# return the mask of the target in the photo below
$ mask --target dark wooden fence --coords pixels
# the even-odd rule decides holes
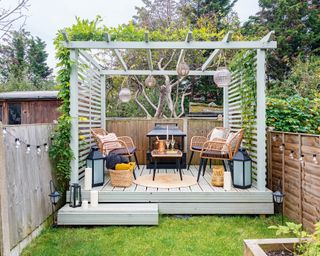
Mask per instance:
[[[199,135],[206,136],[214,127],[223,126],[222,122],[214,118],[196,118],[192,118],[174,119],[157,119],[135,118],[108,118],[106,122],[106,127],[107,131],[116,133],[119,136],[125,136],[123,135],[131,136],[133,140],[137,147],[137,155],[139,163],[144,164],[146,163],[146,152],[148,148],[148,139],[146,136],[149,131],[153,129],[156,123],[177,123],[179,128],[187,134],[186,141],[187,153],[188,151],[187,159],[189,159],[189,147],[191,138],[196,135],[201,136]],[[192,164],[198,164],[199,160],[198,154],[195,154]]]
[[[309,230],[313,230],[316,222],[320,220],[320,135],[313,135],[293,133],[273,132],[268,133],[268,187],[274,191],[281,183],[281,188],[285,195],[284,202],[284,214],[290,218],[302,224]]]
[[[0,223],[0,247],[3,255],[18,255],[24,245],[34,237],[36,233],[39,233],[43,223],[51,213],[51,204],[48,196],[50,192],[49,182],[52,178],[52,170],[48,155],[44,148],[44,143],[50,142],[50,135],[54,126],[50,124],[31,125],[6,126],[7,133],[4,138],[0,132],[0,179],[1,184]],[[22,143],[20,147],[16,149],[15,138],[19,138],[23,141],[35,145],[41,145],[41,153],[37,155],[36,147],[31,147],[30,153],[26,155],[26,145]],[[1,124],[0,128],[2,132]]]

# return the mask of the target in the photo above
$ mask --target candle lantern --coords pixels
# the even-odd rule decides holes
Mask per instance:
[[[100,152],[97,147],[92,147],[90,152],[86,160],[86,167],[92,169],[92,187],[104,185],[105,177],[104,172],[106,164],[105,161],[106,161],[105,158]]]
[[[49,184],[50,188],[50,193],[49,195],[51,203],[52,211],[52,226],[55,227],[57,226],[57,224],[55,212],[55,207],[57,204],[60,198],[60,194],[57,190],[55,185],[54,184],[52,180],[51,179]]]
[[[278,210],[281,214],[282,222],[282,226],[283,224],[283,209],[282,205],[283,203],[284,195],[280,190],[276,190],[278,191],[273,192],[273,200],[274,202],[277,206]]]
[[[233,181],[233,185],[234,187],[243,189],[251,187],[252,183],[252,161],[248,154],[246,150],[242,148],[241,147],[234,157],[232,163]]]
[[[119,93],[119,98],[122,102],[126,103],[130,101],[131,97],[131,92],[129,88],[122,88]]]
[[[70,193],[69,202],[69,206],[73,208],[80,207],[82,204],[81,187],[79,184],[75,183],[74,183],[70,185]]]

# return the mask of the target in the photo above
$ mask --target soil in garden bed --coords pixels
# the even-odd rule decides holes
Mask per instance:
[[[293,253],[286,250],[278,250],[274,251],[270,251],[266,253],[269,256],[294,256],[294,254]]]

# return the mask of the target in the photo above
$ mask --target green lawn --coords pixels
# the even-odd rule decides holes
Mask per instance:
[[[265,218],[245,216],[195,216],[187,219],[183,219],[172,216],[161,216],[159,226],[145,227],[106,227],[84,228],[64,228],[48,229],[43,232],[31,245],[26,248],[22,254],[24,256],[30,255],[35,256],[78,255],[89,255],[87,256],[106,255],[110,256],[117,255],[148,255],[152,256],[163,255],[200,255],[229,256],[243,255],[243,240],[248,239],[274,237],[276,231],[267,229],[269,225],[280,224],[280,216],[274,216]]]

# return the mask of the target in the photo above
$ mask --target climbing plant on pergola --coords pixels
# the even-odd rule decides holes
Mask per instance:
[[[70,151],[69,157],[71,168],[71,182],[76,183],[82,178],[85,165],[85,158],[94,142],[90,132],[90,128],[99,127],[105,128],[106,122],[106,77],[113,76],[177,76],[177,70],[156,69],[152,56],[152,50],[174,49],[180,52],[177,62],[177,66],[183,59],[187,50],[212,50],[211,54],[198,70],[190,70],[188,76],[214,76],[216,71],[207,69],[210,65],[224,49],[250,50],[255,51],[254,57],[250,59],[252,63],[251,68],[255,68],[254,77],[254,85],[244,76],[240,65],[233,69],[231,86],[224,88],[224,126],[233,129],[238,129],[242,127],[249,128],[244,144],[248,144],[254,167],[254,178],[257,183],[257,188],[262,191],[266,188],[266,113],[265,90],[265,66],[266,50],[276,48],[276,42],[272,40],[273,31],[268,34],[260,40],[254,41],[232,41],[232,32],[227,33],[222,41],[196,41],[192,39],[192,32],[188,32],[185,41],[150,41],[147,32],[144,41],[113,41],[109,34],[103,34],[103,41],[76,41],[70,41],[66,33],[63,33],[64,42],[58,41],[59,45],[63,69],[59,75],[61,82],[70,86],[62,88],[60,95],[69,96],[64,105],[65,115],[60,121],[60,127],[70,131]],[[122,49],[145,50],[145,58],[149,68],[135,70],[129,69],[121,54]],[[97,60],[87,50],[111,50],[118,60],[121,66],[116,69],[103,69]],[[247,91],[252,91],[257,95],[248,101],[244,96]],[[55,155],[59,143],[57,143],[51,152]],[[245,57],[236,61],[239,63],[247,61]],[[244,110],[243,105],[255,107]],[[62,135],[58,128],[57,138]],[[63,168],[67,170],[66,162]],[[58,157],[52,157],[57,161]]]

